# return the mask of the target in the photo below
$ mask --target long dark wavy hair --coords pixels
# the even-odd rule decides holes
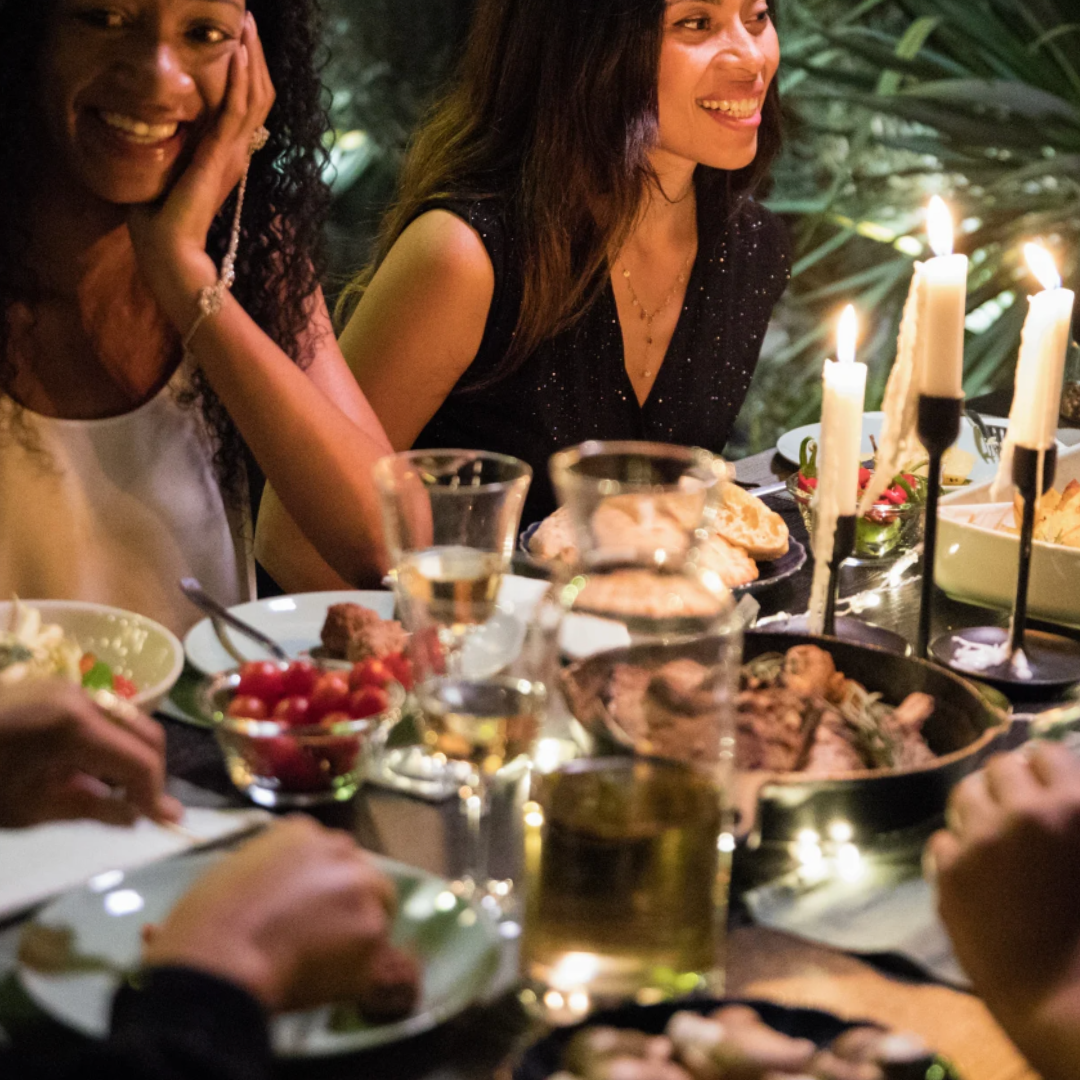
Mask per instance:
[[[435,199],[503,199],[514,228],[522,274],[523,296],[514,341],[500,372],[510,371],[544,341],[567,327],[587,308],[604,282],[609,257],[628,236],[655,176],[648,159],[658,135],[658,76],[666,0],[478,0],[467,48],[452,88],[418,131],[401,174],[397,201],[383,220],[373,261],[343,293],[336,312],[340,324],[348,317],[383,259],[410,221]],[[727,185],[735,202],[761,185],[780,146],[780,102],[774,78],[765,101],[756,159],[737,173],[701,169],[703,183]]]
[[[233,294],[262,329],[301,367],[310,361],[300,337],[310,319],[304,305],[319,283],[324,264],[322,224],[330,197],[322,178],[326,154],[323,139],[329,125],[320,77],[320,13],[318,0],[248,0],[248,7],[255,15],[277,97],[266,123],[271,135],[266,148],[252,158],[243,215]],[[33,303],[43,290],[28,274],[27,255],[31,241],[28,209],[34,196],[32,171],[24,165],[41,157],[37,70],[55,0],[0,0],[0,145],[6,149],[0,157],[0,394],[9,394],[15,373],[9,352],[7,311],[14,301]],[[248,451],[230,417],[201,372],[196,372],[188,403],[202,410],[216,441],[214,465],[225,494],[235,503],[240,495]],[[210,231],[207,249],[219,263],[227,248],[236,192],[224,204]],[[0,432],[0,437],[28,437],[16,408],[11,431]]]

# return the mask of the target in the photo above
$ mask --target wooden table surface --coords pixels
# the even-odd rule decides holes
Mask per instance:
[[[849,955],[761,927],[744,927],[732,933],[728,947],[727,991],[733,996],[774,1000],[782,1004],[818,1008],[846,1018],[874,1020],[893,1029],[913,1031],[954,1064],[965,1080],[1035,1080],[1036,1076],[977,997],[941,985],[903,980],[886,974]]]

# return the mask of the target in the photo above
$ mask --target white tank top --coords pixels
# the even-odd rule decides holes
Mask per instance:
[[[17,422],[30,432],[30,440],[10,432],[13,402],[0,396],[0,598],[88,600],[120,607],[154,618],[181,635],[202,615],[180,592],[177,583],[182,576],[196,576],[209,593],[229,605],[255,597],[252,531],[246,492],[241,510],[227,507],[212,466],[213,444],[200,409],[177,404],[177,393],[187,386],[189,368],[184,364],[156,396],[130,413],[101,420],[54,419],[23,409]]]

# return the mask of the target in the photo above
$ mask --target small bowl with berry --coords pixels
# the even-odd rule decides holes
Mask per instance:
[[[380,750],[391,728],[398,722],[411,678],[410,661],[399,655],[350,663],[331,661],[252,661],[235,670],[214,675],[201,685],[199,699],[201,711],[212,720],[230,778],[236,787],[257,804],[269,807],[300,807],[350,799],[362,783],[371,755]]]
[[[918,544],[922,539],[927,488],[927,479],[920,473],[920,464],[916,463],[894,476],[867,513],[857,519],[855,551],[850,561],[857,563],[874,563],[895,559]],[[813,539],[815,527],[814,498],[818,484],[817,454],[818,448],[814,439],[806,438],[800,448],[800,468],[786,481],[788,490],[798,505],[808,531]],[[862,466],[859,472],[859,488],[860,498],[874,475],[872,468]]]

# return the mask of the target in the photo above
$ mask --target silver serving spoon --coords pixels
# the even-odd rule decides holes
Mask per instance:
[[[224,628],[228,627],[256,642],[276,659],[287,662],[291,658],[278,643],[249,624],[238,618],[206,593],[197,579],[191,578],[182,578],[179,583],[180,589],[189,600],[210,617],[213,626],[220,642],[233,658],[242,664],[247,660],[231,643]]]

